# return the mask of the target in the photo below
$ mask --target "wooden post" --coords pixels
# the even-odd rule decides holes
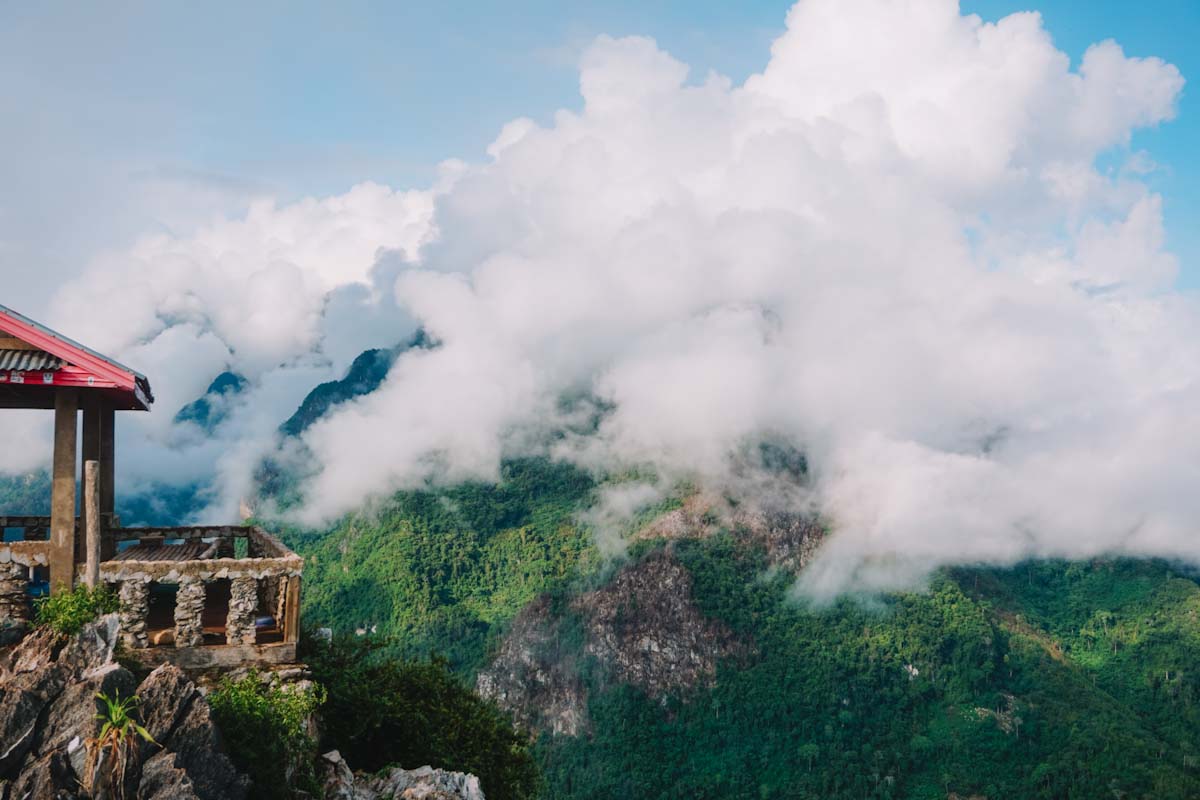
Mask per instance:
[[[293,576],[286,579],[288,581],[284,612],[284,618],[282,622],[283,632],[285,642],[294,643],[299,641],[300,600],[301,580],[300,576]]]
[[[89,589],[95,589],[99,582],[100,560],[101,521],[99,507],[99,463],[95,460],[87,460],[84,466],[84,500],[83,504],[86,536],[86,557],[85,582]]]
[[[79,531],[83,533],[89,530],[89,515],[93,512],[86,499],[87,488],[86,465],[89,461],[99,462],[101,437],[99,398],[89,393],[82,393],[80,406],[82,419],[81,457],[82,461],[80,474],[83,479],[84,495],[79,511]],[[86,548],[87,542],[86,536],[82,536],[80,541],[76,541],[76,553],[77,561],[85,561],[87,554]]]
[[[75,389],[59,389],[55,394],[55,413],[51,511],[51,550],[49,559],[51,591],[55,593],[73,588],[75,557],[77,426],[78,395]]]

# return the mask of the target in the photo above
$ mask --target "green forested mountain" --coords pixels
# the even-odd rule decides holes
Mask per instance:
[[[507,465],[502,483],[398,494],[375,513],[353,516],[325,534],[291,534],[292,543],[311,559],[306,569],[305,616],[309,624],[378,631],[404,654],[443,653],[467,680],[491,662],[521,609],[540,596],[563,668],[584,699],[587,726],[575,736],[532,730],[549,798],[1109,798],[1200,798],[1200,720],[1196,705],[1200,671],[1200,587],[1190,572],[1153,561],[1039,562],[1006,569],[955,569],[938,574],[925,591],[843,600],[828,608],[812,608],[791,596],[792,575],[771,568],[766,549],[722,527],[699,539],[637,541],[624,567],[602,562],[575,514],[593,499],[593,481],[572,468],[529,459]],[[622,568],[666,552],[690,575],[690,603],[741,641],[739,655],[719,658],[714,682],[655,695],[621,680],[595,656],[580,618],[580,598],[609,582]],[[654,610],[632,596],[606,624],[617,629]]]
[[[444,658],[465,683],[491,678],[493,699],[526,725],[542,774],[542,797],[569,800],[612,798],[983,798],[1198,798],[1200,794],[1200,586],[1191,568],[1158,561],[1031,562],[1004,569],[976,567],[942,570],[922,591],[844,599],[828,607],[813,607],[793,595],[797,551],[746,533],[744,523],[689,506],[688,488],[639,515],[623,560],[602,559],[583,516],[604,482],[572,466],[534,458],[507,461],[500,481],[402,492],[323,531],[285,530],[289,543],[305,556],[304,620],[307,626],[377,634],[393,656]],[[41,473],[0,483],[0,508],[15,512],[45,505],[49,480]],[[381,372],[374,355],[356,362],[364,370],[333,393],[353,397]],[[670,679],[671,670],[710,662],[689,679]],[[150,518],[161,510],[131,507],[121,513]],[[159,501],[186,506],[187,489]]]

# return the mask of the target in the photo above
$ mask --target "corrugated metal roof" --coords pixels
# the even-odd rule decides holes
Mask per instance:
[[[55,371],[62,367],[64,362],[52,354],[37,350],[14,350],[0,349],[0,370],[33,371]]]

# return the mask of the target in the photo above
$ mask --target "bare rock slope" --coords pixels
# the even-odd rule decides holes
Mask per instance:
[[[143,743],[126,773],[124,796],[153,800],[172,798],[207,800],[246,798],[249,787],[248,779],[239,774],[223,750],[220,735],[196,686],[174,666],[162,665],[139,683],[133,674],[113,659],[118,627],[115,614],[85,627],[79,635],[65,639],[46,630],[34,630],[14,646],[0,650],[0,800],[37,800],[41,798],[82,798],[91,796],[83,789],[90,740],[99,732],[97,693],[140,698],[139,714],[157,744]]]
[[[568,614],[555,615],[547,598],[535,602],[520,613],[501,645],[492,665],[478,675],[477,690],[513,715],[524,728],[575,736],[588,730],[587,703],[588,691],[579,674],[586,660],[592,660],[606,680],[634,685],[656,699],[672,694],[685,695],[689,689],[713,685],[719,660],[747,652],[750,645],[739,640],[725,625],[704,617],[692,600],[692,576],[667,550],[622,568],[605,586],[571,599]]]

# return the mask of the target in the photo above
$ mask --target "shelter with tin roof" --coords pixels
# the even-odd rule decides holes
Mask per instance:
[[[299,600],[302,559],[258,526],[201,526],[165,528],[122,527],[115,511],[116,411],[149,411],[155,400],[147,377],[4,306],[0,305],[0,409],[53,409],[54,432],[49,515],[0,516],[0,623],[30,616],[29,585],[45,582],[51,592],[70,590],[79,579],[91,586],[107,584],[120,591],[122,634],[131,647],[144,650],[144,661],[168,661],[197,668],[254,662],[287,663],[294,661],[299,629]]]

